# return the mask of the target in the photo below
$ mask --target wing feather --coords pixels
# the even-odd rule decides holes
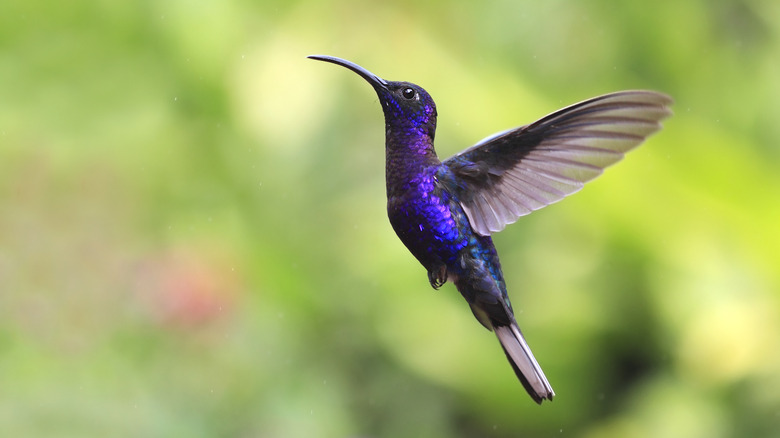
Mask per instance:
[[[647,137],[660,129],[662,120],[670,115],[671,98],[661,93],[640,90],[613,93],[586,100],[553,113],[529,125],[496,134],[443,162],[452,174],[450,189],[455,191],[475,231],[483,236],[499,231],[522,216],[555,202],[581,189],[585,183],[600,175],[605,168],[621,160],[625,153],[642,143]]]

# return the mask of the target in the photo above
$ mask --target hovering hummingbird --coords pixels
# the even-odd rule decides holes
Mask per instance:
[[[375,89],[384,112],[386,132],[386,174],[387,208],[390,223],[400,239],[427,271],[430,284],[436,290],[448,281],[452,282],[468,303],[476,319],[489,330],[494,331],[518,378],[534,401],[552,400],[555,394],[518,326],[510,302],[500,264],[491,236],[519,218],[580,190],[585,182],[590,181],[661,127],[660,121],[670,115],[671,97],[654,91],[622,91],[604,95],[565,107],[530,124],[498,133],[442,162],[434,150],[437,111],[433,99],[423,88],[408,82],[386,81],[353,62],[331,56],[313,55],[308,58],[340,65],[360,75]]]

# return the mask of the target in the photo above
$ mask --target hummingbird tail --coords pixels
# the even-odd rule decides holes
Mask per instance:
[[[528,393],[540,405],[544,399],[552,400],[555,394],[552,388],[539,365],[533,355],[530,348],[524,338],[516,323],[513,320],[510,325],[498,325],[494,326],[494,330],[501,344],[503,349],[517,376]]]

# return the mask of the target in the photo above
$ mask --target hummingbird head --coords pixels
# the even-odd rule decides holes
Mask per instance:
[[[345,67],[361,76],[375,89],[383,108],[388,133],[393,132],[414,135],[428,135],[432,141],[435,134],[437,114],[435,103],[430,95],[420,86],[407,82],[401,82],[387,81],[377,76],[359,65],[340,58],[322,55],[312,55],[308,58],[333,63]]]

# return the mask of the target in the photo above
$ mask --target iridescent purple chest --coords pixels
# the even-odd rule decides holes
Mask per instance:
[[[437,168],[433,167],[410,178],[402,189],[388,199],[388,214],[391,224],[401,240],[422,264],[430,269],[443,263],[447,265],[453,264],[461,251],[468,243],[470,230],[465,214],[460,206],[449,193],[438,185],[435,175]]]

